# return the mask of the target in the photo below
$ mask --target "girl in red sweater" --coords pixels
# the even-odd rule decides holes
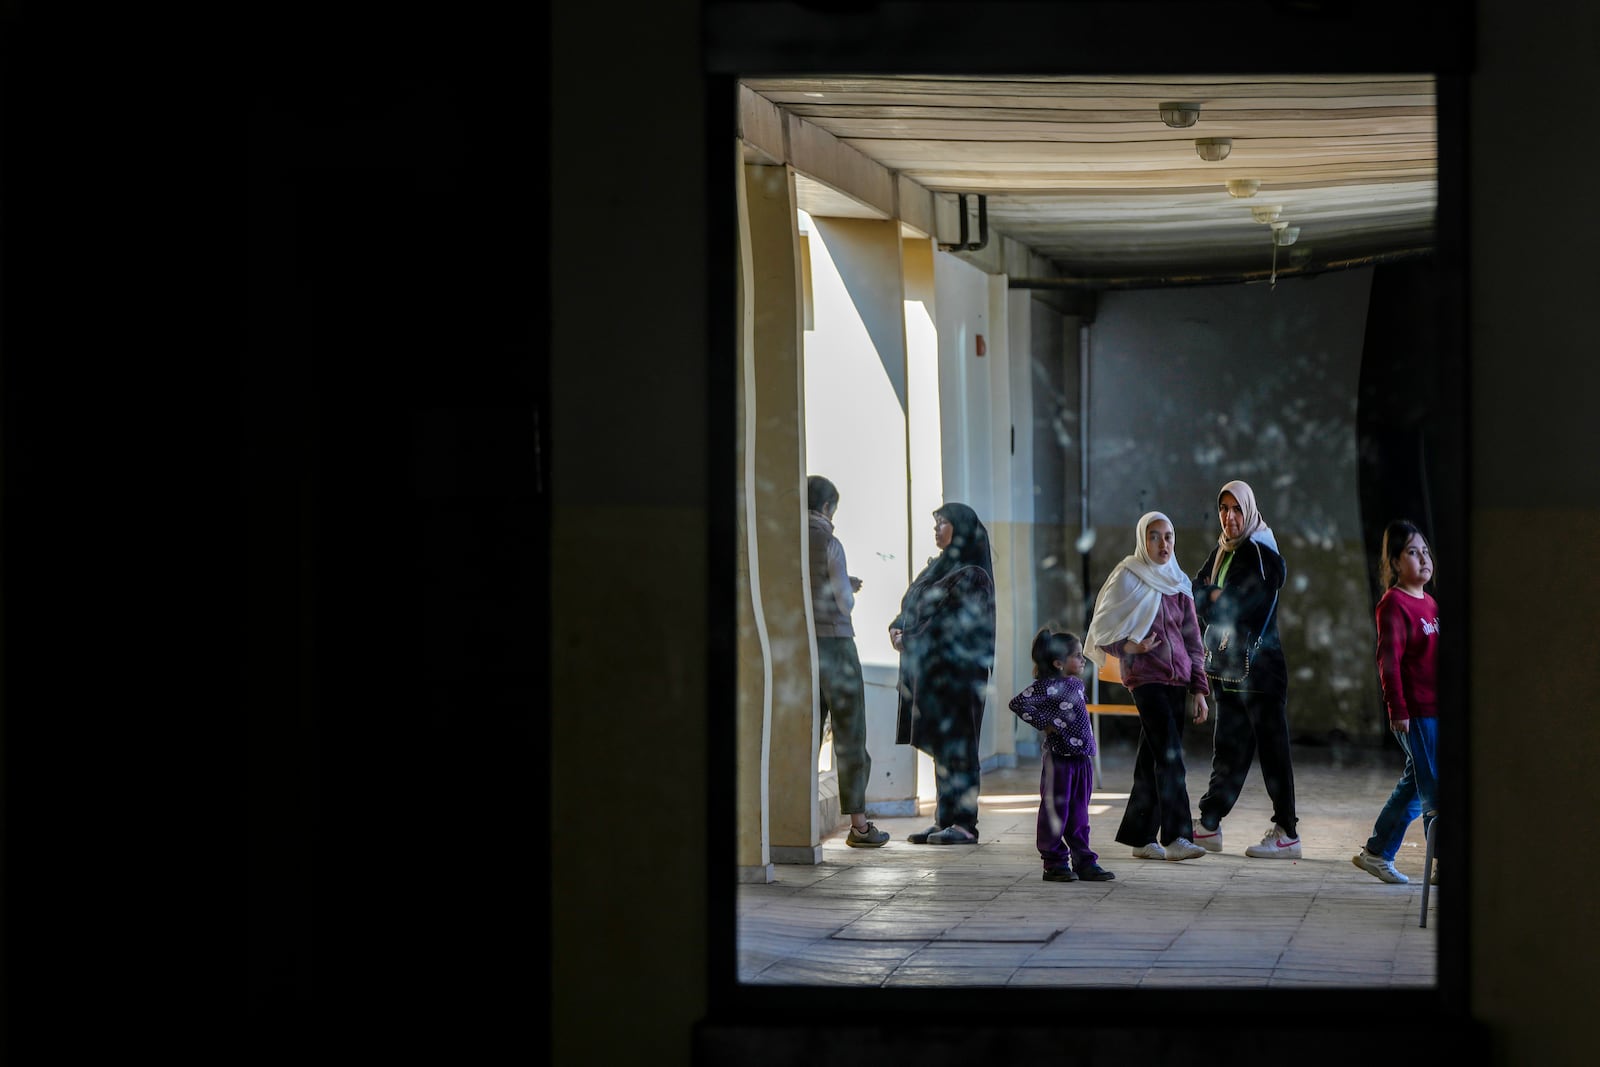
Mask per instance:
[[[1434,578],[1434,562],[1428,542],[1416,525],[1403,519],[1391,522],[1384,532],[1380,576],[1386,588],[1377,605],[1377,660],[1389,725],[1406,758],[1404,772],[1378,817],[1371,836],[1352,863],[1386,883],[1407,883],[1408,877],[1394,868],[1393,861],[1410,823],[1422,814],[1425,834],[1437,806],[1436,652],[1439,632],[1439,607],[1424,587]]]

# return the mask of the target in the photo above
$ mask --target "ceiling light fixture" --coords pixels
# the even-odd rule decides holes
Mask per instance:
[[[1197,154],[1204,160],[1211,162],[1216,162],[1227,158],[1231,151],[1232,143],[1231,138],[1199,138],[1194,143]]]
[[[1200,107],[1199,103],[1177,102],[1164,102],[1159,105],[1160,118],[1168,126],[1174,128],[1186,128],[1194,125],[1198,118]]]
[[[1294,244],[1300,232],[1300,226],[1290,226],[1285,223],[1274,223],[1274,239],[1279,246],[1288,246]]]
[[[1282,209],[1282,205],[1259,205],[1251,208],[1252,217],[1259,223],[1271,223],[1279,217]]]
[[[1261,184],[1260,179],[1248,178],[1231,179],[1226,182],[1226,188],[1230,196],[1236,198],[1247,198],[1255,196]]]

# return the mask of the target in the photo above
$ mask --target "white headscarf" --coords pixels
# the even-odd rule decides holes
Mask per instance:
[[[1259,513],[1253,491],[1248,484],[1240,480],[1234,480],[1225,484],[1218,493],[1218,505],[1220,511],[1222,495],[1232,494],[1239,504],[1242,514],[1242,528],[1239,537],[1230,539],[1224,530],[1219,534],[1218,541],[1221,551],[1216,553],[1209,583],[1216,584],[1225,555],[1235,551],[1249,540],[1259,542],[1281,556],[1273,532]]]
[[[1100,589],[1084,643],[1084,654],[1098,666],[1103,665],[1106,655],[1100,646],[1113,646],[1124,640],[1142,640],[1155,620],[1162,596],[1178,592],[1192,597],[1191,581],[1177,562],[1176,553],[1163,565],[1157,566],[1149,555],[1146,546],[1147,527],[1157,519],[1171,521],[1161,512],[1150,512],[1141,517],[1137,525],[1135,552],[1116,565]]]

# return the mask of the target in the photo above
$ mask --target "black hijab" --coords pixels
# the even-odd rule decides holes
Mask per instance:
[[[925,590],[962,567],[978,566],[988,574],[992,583],[993,575],[990,545],[987,531],[974,510],[960,502],[949,502],[934,511],[933,516],[943,518],[950,522],[953,531],[951,541],[941,554],[930,559],[923,571],[914,579],[903,601],[903,607],[913,616]]]
[[[939,576],[969,565],[980,567],[993,578],[990,544],[986,529],[973,509],[963,503],[949,502],[932,513],[950,522],[953,528],[951,544],[931,564],[930,569],[938,572]]]

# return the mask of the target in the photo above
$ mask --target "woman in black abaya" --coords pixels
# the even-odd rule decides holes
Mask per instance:
[[[892,645],[901,652],[896,743],[910,744],[931,756],[936,770],[937,802],[934,826],[906,838],[912,844],[976,844],[979,788],[978,738],[995,647],[995,596],[989,538],[985,528],[972,508],[952,501],[935,510],[935,542],[940,551],[911,584],[889,629]]]

